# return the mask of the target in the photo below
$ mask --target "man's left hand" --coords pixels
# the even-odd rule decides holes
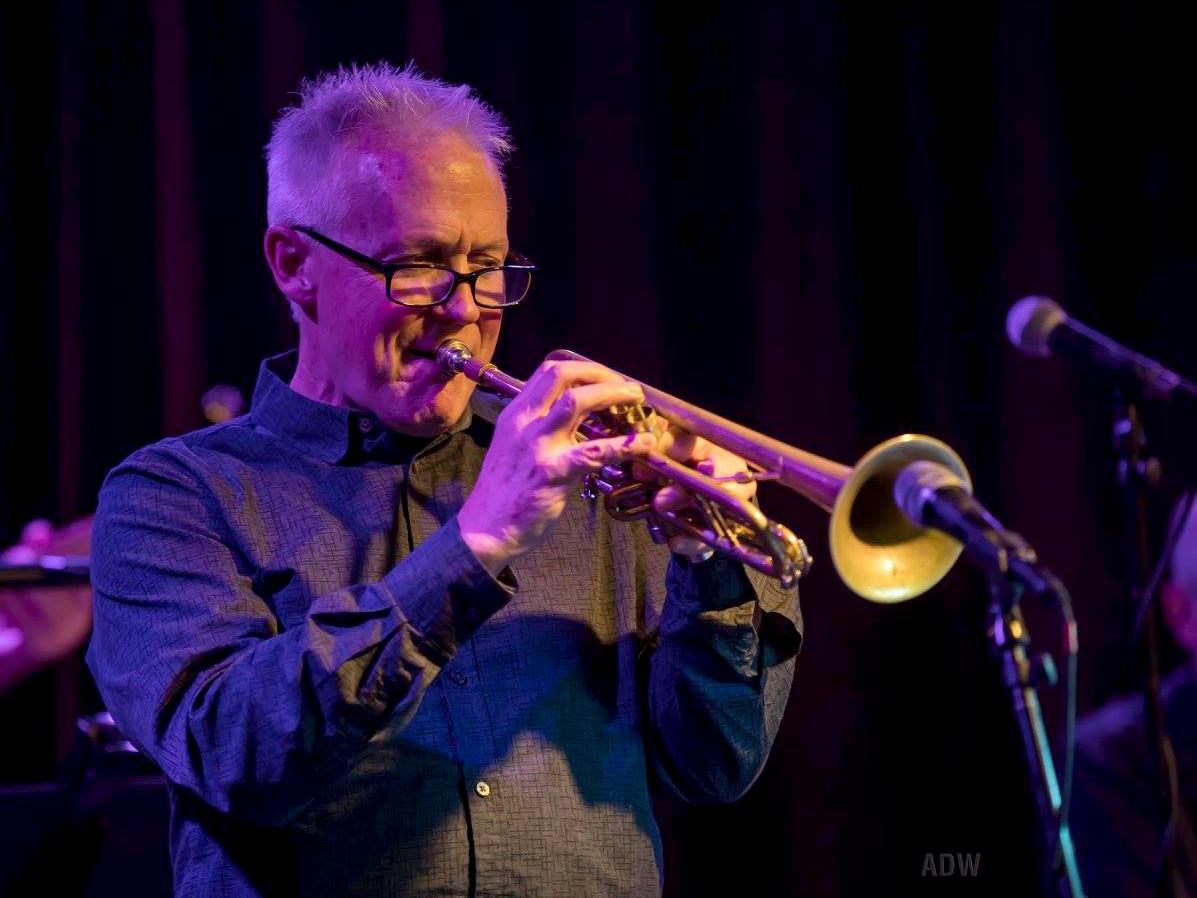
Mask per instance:
[[[696,469],[701,473],[724,481],[723,488],[733,495],[750,501],[758,491],[755,479],[741,483],[733,479],[737,474],[748,472],[748,465],[744,460],[728,451],[700,437],[671,428],[663,441],[665,454]],[[696,562],[710,558],[711,549],[706,543],[685,535],[676,534],[669,537],[668,544],[671,551]],[[654,498],[654,507],[658,512],[692,505],[691,498],[684,489],[671,485],[661,489]]]

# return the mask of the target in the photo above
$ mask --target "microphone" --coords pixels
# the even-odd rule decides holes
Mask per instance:
[[[1013,346],[1030,356],[1065,358],[1083,367],[1098,369],[1114,376],[1116,380],[1140,389],[1149,397],[1161,399],[1181,398],[1197,399],[1197,386],[1159,363],[1124,346],[1070,316],[1052,299],[1040,296],[1026,296],[1010,308],[1006,322],[1007,335]]]
[[[893,490],[895,502],[907,519],[916,525],[940,531],[961,543],[970,559],[994,574],[1011,577],[1033,593],[1040,595],[1055,594],[1063,587],[1055,576],[1040,563],[1036,554],[1021,536],[1004,528],[988,510],[970,493],[961,479],[947,467],[931,461],[916,461],[903,468],[896,479]]]

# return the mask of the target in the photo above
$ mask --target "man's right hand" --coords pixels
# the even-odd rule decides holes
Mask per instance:
[[[565,507],[568,494],[586,474],[597,471],[607,464],[645,455],[657,445],[655,435],[647,433],[578,442],[573,436],[584,417],[614,405],[644,401],[641,387],[597,363],[574,361],[547,361],[540,366],[520,393],[497,418],[494,437],[474,488],[456,516],[464,541],[493,576],[546,538]]]

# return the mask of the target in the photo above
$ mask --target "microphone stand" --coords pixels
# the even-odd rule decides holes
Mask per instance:
[[[1152,572],[1147,504],[1149,494],[1162,481],[1162,469],[1159,460],[1148,453],[1146,433],[1136,404],[1120,390],[1115,393],[1113,430],[1117,478],[1121,495],[1124,538],[1129,545],[1126,554],[1128,590],[1133,623],[1143,622],[1138,646],[1144,655],[1146,674],[1143,690],[1149,722],[1153,732],[1160,789],[1169,809],[1169,822],[1165,829],[1165,838],[1171,838],[1171,828],[1175,826],[1178,803],[1174,788],[1174,755],[1164,716],[1160,693],[1161,666],[1159,637],[1160,621],[1159,604],[1147,592]],[[1176,865],[1173,844],[1164,846],[1156,891],[1158,898],[1181,894],[1180,872]],[[1150,602],[1150,607],[1141,607],[1145,600]]]
[[[987,574],[991,596],[989,635],[995,654],[1000,657],[1002,673],[1020,729],[1044,842],[1041,865],[1046,894],[1062,898],[1084,898],[1073,841],[1067,824],[1075,711],[1075,692],[1078,646],[1077,631],[1068,591],[1054,574],[1040,563],[1036,553],[1019,534],[1005,528],[945,471],[946,478],[916,462],[899,473],[893,489],[897,505],[911,523],[936,529],[960,543],[964,555]],[[1040,680],[1056,683],[1055,664],[1047,654],[1030,655],[1030,634],[1019,603],[1024,592],[1053,601],[1064,622],[1067,657],[1066,767],[1065,790],[1062,794],[1037,688]]]
[[[1124,531],[1131,545],[1127,556],[1129,585],[1132,601],[1137,603],[1151,570],[1147,513],[1147,496],[1162,480],[1162,471],[1159,461],[1148,454],[1146,434],[1136,404],[1118,392],[1115,396],[1114,422],[1113,433],[1117,467],[1117,477],[1121,493],[1124,518]]]
[[[1005,571],[990,569],[989,576],[991,622],[988,631],[994,650],[1000,657],[1002,673],[1021,732],[1030,781],[1044,838],[1042,871],[1047,893],[1065,898],[1083,898],[1084,893],[1070,830],[1062,815],[1063,800],[1037,687],[1041,679],[1055,686],[1057,670],[1048,654],[1030,655],[1030,634],[1020,606],[1023,586],[1007,576]],[[1061,605],[1066,608],[1069,600],[1064,593]],[[1063,591],[1057,580],[1056,590]]]

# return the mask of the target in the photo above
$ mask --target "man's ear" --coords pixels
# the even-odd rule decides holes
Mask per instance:
[[[310,251],[310,245],[292,228],[276,225],[268,228],[265,233],[263,245],[265,257],[276,284],[285,297],[300,308],[309,317],[315,317],[316,292],[311,271],[313,262]]]

